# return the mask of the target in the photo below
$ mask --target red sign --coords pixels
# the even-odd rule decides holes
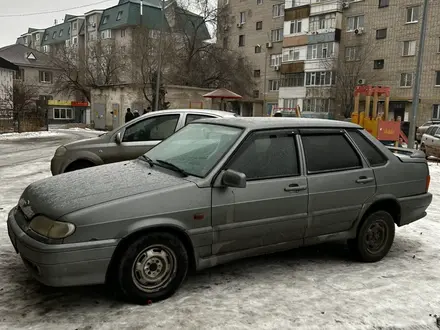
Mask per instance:
[[[88,107],[89,105],[89,103],[87,102],[82,102],[72,101],[71,104],[72,107]]]
[[[401,122],[399,121],[379,121],[379,125],[378,130],[377,139],[383,141],[398,141],[399,139],[401,128],[400,129]]]

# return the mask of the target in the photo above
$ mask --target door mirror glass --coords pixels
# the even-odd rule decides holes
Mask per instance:
[[[224,173],[222,177],[222,184],[228,187],[241,188],[245,188],[246,186],[246,175],[243,173],[228,169]]]
[[[116,135],[115,140],[116,144],[119,144],[117,145],[121,144],[122,141],[121,132],[118,132]]]

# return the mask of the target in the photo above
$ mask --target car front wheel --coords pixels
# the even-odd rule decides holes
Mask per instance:
[[[376,211],[376,212],[369,214],[362,224],[357,236],[355,239],[349,241],[349,246],[359,260],[366,262],[377,262],[384,258],[388,253],[393,243],[395,234],[395,225],[393,217],[387,211]]]
[[[180,286],[186,277],[188,270],[188,254],[182,242],[176,237],[168,233],[150,233],[138,239],[131,243],[121,257],[117,267],[117,284],[124,297],[128,300],[138,304],[146,304],[165,299],[173,295]]]

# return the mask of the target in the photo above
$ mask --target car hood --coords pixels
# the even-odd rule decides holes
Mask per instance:
[[[107,134],[105,134],[97,137],[93,137],[79,140],[68,143],[63,146],[67,148],[68,149],[72,149],[85,146],[109,142],[111,135]]]
[[[37,214],[43,214],[53,219],[57,219],[69,213],[95,205],[134,195],[156,191],[190,182],[190,181],[176,175],[165,173],[163,169],[151,168],[146,162],[138,160],[116,163],[89,168],[52,177],[33,183],[26,188],[21,197],[19,202],[28,219]]]

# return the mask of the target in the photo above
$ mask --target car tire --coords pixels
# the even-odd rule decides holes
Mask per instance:
[[[64,172],[67,173],[67,172],[71,172],[87,168],[95,166],[94,165],[94,164],[88,161],[78,160],[80,161],[76,161],[69,165]]]
[[[166,233],[151,233],[137,239],[130,244],[117,262],[115,283],[126,300],[138,304],[143,305],[162,300],[171,296],[175,293],[187,276],[189,265],[188,254],[186,249],[182,242],[172,234]]]
[[[365,220],[361,225],[356,238],[352,240],[349,240],[349,247],[357,259],[364,262],[377,262],[384,258],[388,253],[393,243],[395,234],[395,225],[393,217],[387,211],[377,211],[367,215]]]

